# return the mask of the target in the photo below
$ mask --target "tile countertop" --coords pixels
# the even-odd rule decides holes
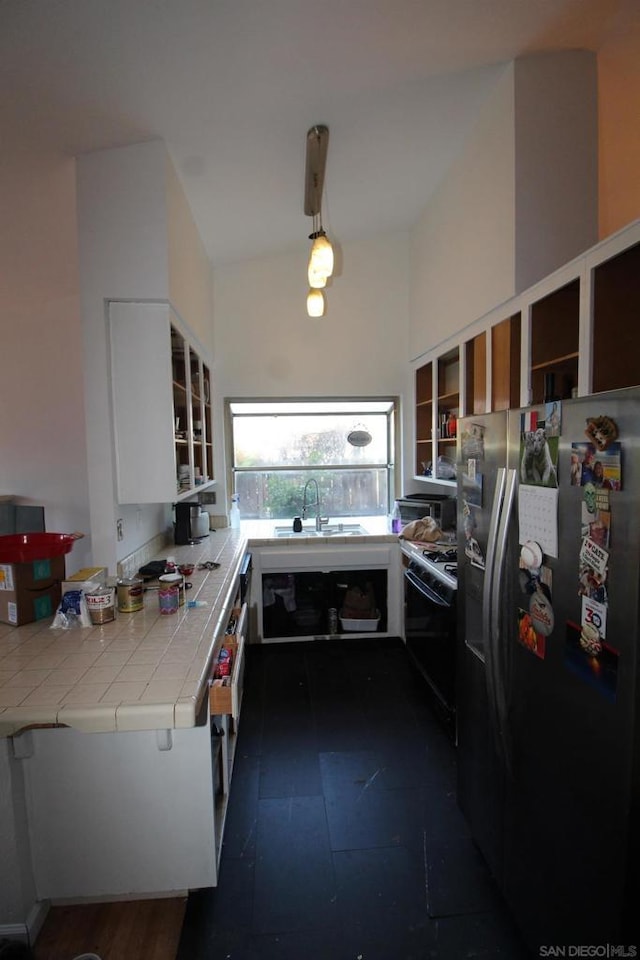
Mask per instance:
[[[247,545],[291,547],[292,539],[271,537],[275,525],[286,526],[286,521],[243,521],[239,531],[228,528],[211,532],[200,544],[189,546],[168,545],[159,557],[174,556],[178,563],[192,563],[197,567],[189,578],[193,585],[186,598],[206,601],[206,607],[190,608],[183,606],[176,615],[160,616],[155,590],[146,592],[144,609],[133,613],[119,613],[114,621],[98,626],[68,630],[51,628],[51,618],[16,627],[0,623],[0,736],[7,737],[28,726],[64,725],[86,732],[104,732],[193,727],[205,691],[216,648],[224,633],[235,594],[238,571]],[[367,531],[368,536],[294,538],[312,544],[361,542],[372,539],[396,541],[397,537],[388,533],[386,517],[355,518]],[[199,571],[196,564],[209,560],[220,562],[220,569]]]
[[[9,736],[26,726],[59,724],[90,732],[194,727],[197,710],[206,686],[217,641],[223,636],[234,597],[237,575],[246,544],[245,534],[227,528],[213,532],[198,545],[182,546],[168,545],[160,557],[174,556],[178,563],[193,563],[196,568],[189,578],[193,585],[186,598],[206,601],[206,607],[190,608],[182,606],[176,615],[160,616],[156,590],[145,593],[145,608],[134,613],[119,613],[114,621],[98,626],[66,630],[51,628],[51,618],[17,627],[0,624],[0,736]],[[197,564],[209,560],[220,562],[220,569],[198,571]]]

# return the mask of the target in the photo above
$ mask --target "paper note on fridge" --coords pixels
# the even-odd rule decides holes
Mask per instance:
[[[580,554],[580,562],[581,566],[589,566],[601,576],[605,574],[607,568],[609,553],[590,538],[586,537],[582,543]]]
[[[554,557],[558,557],[558,528],[557,523],[558,489],[539,486],[520,485],[518,501],[519,544],[523,544],[529,540],[536,541],[541,547],[544,554]]]

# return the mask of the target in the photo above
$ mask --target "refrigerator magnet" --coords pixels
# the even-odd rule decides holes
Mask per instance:
[[[617,440],[618,436],[618,428],[615,422],[609,416],[599,416],[601,417],[587,418],[586,425],[585,434],[598,451],[603,451],[610,447],[613,442]]]
[[[517,612],[518,620],[518,640],[521,645],[540,659],[544,659],[546,650],[546,637],[536,629],[529,612],[519,608]]]
[[[607,627],[607,606],[589,597],[582,596],[582,607],[581,622],[582,632],[587,639],[591,639],[594,643],[605,639]]]
[[[539,583],[535,591],[530,598],[529,611],[532,622],[536,632],[546,637],[552,633],[555,621],[554,613],[552,605],[543,588],[543,585]]]
[[[581,567],[588,566],[592,568],[603,578],[607,570],[609,555],[607,550],[600,546],[594,541],[590,537],[586,537],[582,542],[579,559]]]
[[[562,413],[562,406],[561,401],[553,401],[545,404],[545,433],[547,437],[559,437],[561,433]]]
[[[537,570],[541,567],[543,560],[543,553],[539,544],[535,541],[531,540],[527,540],[521,547],[520,556],[521,563],[524,568],[532,571]]]

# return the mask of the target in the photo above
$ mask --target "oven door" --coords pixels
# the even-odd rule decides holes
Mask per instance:
[[[456,591],[448,589],[418,563],[411,562],[405,572],[405,643],[410,656],[429,686],[433,702],[450,735],[455,736],[456,627]]]

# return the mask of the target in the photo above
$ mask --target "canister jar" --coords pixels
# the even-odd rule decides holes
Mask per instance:
[[[175,572],[176,573],[171,573],[160,576],[159,581],[167,583],[173,583],[177,585],[179,594],[179,604],[180,606],[184,605],[185,599],[185,593],[184,578],[182,574]]]
[[[143,589],[143,581],[139,578],[117,580],[118,611],[126,613],[138,611],[142,609],[144,604]]]
[[[115,620],[115,614],[114,592],[113,588],[102,587],[97,590],[85,593],[85,598],[90,618],[92,624],[97,625],[103,624]]]
[[[174,575],[167,575],[159,577],[159,587],[158,594],[160,615],[168,615],[176,613],[179,608],[179,588]]]

